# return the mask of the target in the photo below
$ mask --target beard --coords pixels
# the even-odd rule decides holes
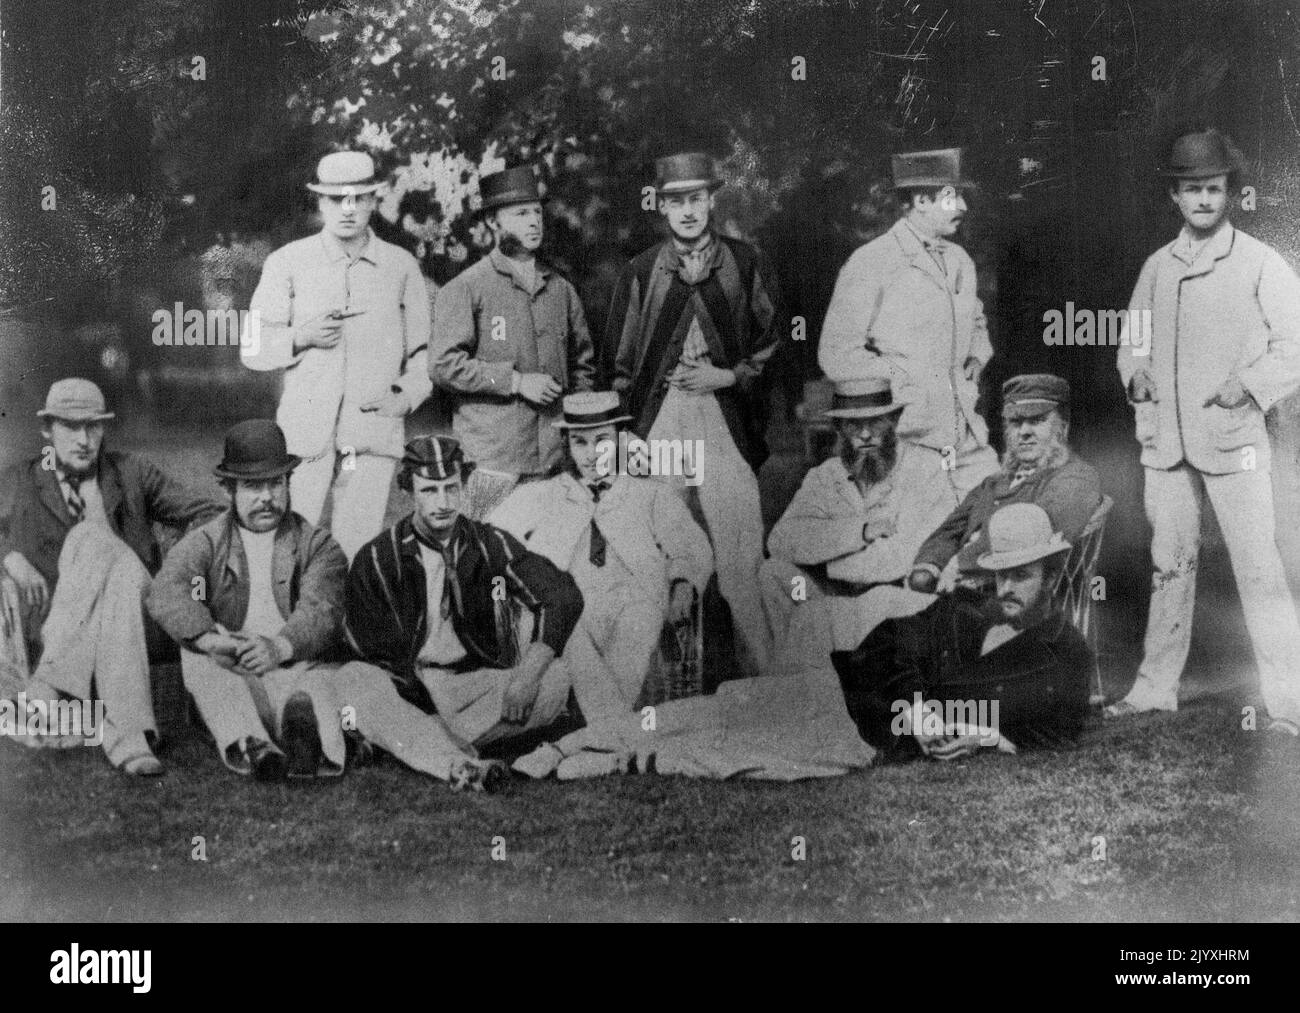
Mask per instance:
[[[1063,463],[1068,455],[1065,426],[1064,421],[1057,417],[1053,422],[1052,426],[1037,462],[1033,466],[1033,472],[1055,467]],[[1021,469],[1022,465],[1015,451],[1012,436],[1006,434],[1006,447],[1002,462],[1002,475],[1010,480]]]
[[[841,437],[841,459],[848,473],[857,481],[869,485],[878,483],[892,471],[897,459],[897,448],[898,440],[896,431],[891,429],[882,435],[879,446],[860,453],[849,438]]]
[[[524,250],[524,245],[522,240],[514,234],[505,231],[501,231],[498,242],[498,248],[503,255],[511,258],[515,257]]]

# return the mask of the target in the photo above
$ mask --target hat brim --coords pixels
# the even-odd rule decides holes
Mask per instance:
[[[1190,169],[1166,168],[1159,170],[1158,175],[1171,180],[1181,179],[1198,180],[1211,178],[1222,175],[1230,175],[1241,170],[1237,166],[1225,165],[1204,168]]]
[[[561,430],[578,429],[590,429],[625,423],[633,421],[632,416],[624,414],[611,418],[588,422],[570,422],[563,419],[556,420],[551,423],[552,428]]]
[[[375,192],[383,188],[385,184],[381,182],[346,184],[321,184],[308,182],[305,188],[317,194],[334,196],[351,195],[358,195]]]
[[[836,419],[868,419],[901,412],[908,406],[906,402],[896,402],[892,404],[875,407],[866,407],[831,409],[821,412],[822,417]]]
[[[1069,550],[1072,546],[1057,533],[1053,535],[1053,539],[1047,543],[1009,552],[989,552],[978,557],[976,563],[982,569],[995,572],[1025,565]]]
[[[521,204],[534,203],[546,204],[550,198],[541,194],[532,196],[522,196],[506,197],[483,202],[477,213],[481,214],[504,207]]]
[[[715,179],[701,179],[677,181],[656,186],[657,195],[666,195],[690,192],[701,189],[707,189],[714,192],[725,184],[723,180],[714,178]]]
[[[298,466],[303,459],[297,455],[289,454],[281,461],[246,470],[236,471],[225,468],[220,464],[214,467],[213,472],[216,477],[224,479],[251,481],[265,480],[286,474]]]
[[[1062,406],[1061,402],[1045,400],[1038,400],[1014,403],[1003,406],[1002,415],[1003,421],[1042,417],[1054,410],[1060,410]]]
[[[46,409],[41,409],[35,414],[41,418],[77,423],[84,422],[95,422],[111,420],[116,417],[114,412],[72,411],[65,411]]]
[[[917,179],[895,182],[893,186],[894,191],[925,187],[941,188],[951,186],[958,190],[976,192],[980,190],[979,184],[972,180],[966,179],[954,180],[931,177],[923,177]]]

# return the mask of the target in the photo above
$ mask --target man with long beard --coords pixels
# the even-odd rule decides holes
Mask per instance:
[[[928,464],[914,447],[899,443],[896,430],[906,404],[893,399],[890,382],[882,377],[837,383],[831,409],[823,414],[835,420],[840,453],[812,469],[769,537],[770,557],[761,568],[764,599],[775,642],[785,644],[796,607],[824,610],[836,632],[834,642],[852,647],[861,641],[858,626],[862,597],[878,585],[901,585],[918,547],[950,509],[950,493],[942,483],[934,482]],[[791,644],[804,657],[829,652],[831,645]]]

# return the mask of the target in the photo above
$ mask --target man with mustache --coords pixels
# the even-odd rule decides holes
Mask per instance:
[[[976,410],[979,375],[992,355],[982,303],[977,294],[975,262],[952,240],[968,211],[963,193],[974,185],[961,176],[961,149],[942,149],[893,155],[893,183],[905,213],[893,227],[855,252],[839,273],[820,337],[817,362],[832,382],[874,376],[889,378],[898,397],[908,404],[898,425],[899,438],[923,448],[935,479],[948,486],[951,506],[998,468],[995,454],[988,444],[987,426]]]
[[[24,691],[29,701],[51,702],[62,697],[102,700],[105,714],[103,748],[111,764],[134,776],[161,775],[163,768],[154,753],[158,738],[151,693],[143,596],[161,555],[154,524],[182,529],[219,511],[221,505],[190,491],[143,456],[104,448],[104,422],[113,418],[97,385],[82,378],[66,378],[53,383],[41,411],[43,452],[10,468],[0,486],[0,562],[7,677],[0,684],[0,697]],[[27,742],[31,745],[81,744],[79,738]]]
[[[1168,195],[1184,221],[1179,236],[1146,259],[1129,305],[1129,321],[1150,319],[1150,340],[1133,344],[1122,334],[1117,366],[1134,409],[1144,471],[1146,512],[1152,525],[1153,587],[1142,661],[1131,692],[1106,710],[1110,717],[1177,708],[1177,687],[1190,649],[1202,512],[1206,498],[1215,512],[1232,564],[1270,721],[1260,726],[1295,737],[1300,735],[1300,626],[1277,547],[1266,413],[1300,386],[1300,280],[1279,253],[1233,226],[1227,212],[1239,193],[1240,154],[1226,136],[1213,129],[1186,133],[1175,141],[1162,174],[1169,180]]]
[[[1069,547],[1042,507],[1032,503],[1012,503],[998,509],[989,519],[986,549],[976,560],[996,588],[992,598],[977,601],[953,595],[941,595],[919,613],[882,622],[854,651],[831,656],[841,678],[847,705],[863,737],[881,752],[877,762],[891,762],[923,755],[941,761],[971,756],[983,746],[1014,753],[1017,747],[1069,744],[1082,730],[1088,711],[1088,683],[1093,657],[1083,638],[1053,602],[1052,594]]]
[[[708,456],[709,479],[692,487],[683,476],[660,476],[680,492],[709,535],[717,567],[718,588],[730,610],[740,671],[755,675],[767,668],[771,646],[758,584],[763,532],[757,472],[767,455],[765,432],[768,419],[760,378],[777,345],[782,324],[778,288],[757,248],[719,233],[711,225],[715,191],[723,185],[706,153],[690,152],[658,159],[655,190],[670,237],[637,256],[623,271],[612,300],[606,335],[606,354],[612,357],[612,384],[632,418],[632,429],[642,439],[701,440]]]
[[[546,476],[561,464],[563,448],[559,433],[549,424],[559,417],[562,393],[591,390],[595,376],[595,354],[576,288],[536,256],[544,235],[543,205],[536,172],[529,164],[483,176],[480,182],[481,211],[496,243],[490,253],[447,283],[435,301],[429,371],[434,383],[451,393],[454,404],[453,429],[468,458],[476,463],[465,490],[464,512],[479,520],[506,497],[517,482]]]
[[[858,624],[865,594],[881,585],[901,585],[920,544],[948,512],[950,497],[945,484],[935,481],[923,454],[912,445],[899,443],[895,429],[907,405],[893,398],[888,379],[872,378],[836,383],[832,406],[824,415],[835,420],[840,453],[812,469],[769,536],[770,558],[762,564],[763,592],[774,639],[802,656],[855,647],[866,633]],[[832,628],[831,643],[815,644],[806,640],[807,625],[791,626],[794,611],[806,609],[826,610]]]
[[[301,459],[287,452],[284,434],[274,421],[257,419],[235,425],[226,435],[223,460],[213,470],[230,496],[229,510],[180,540],[168,554],[148,593],[149,612],[182,647],[182,675],[226,767],[261,781],[343,773],[345,745],[329,677],[342,646],[342,600],[347,561],[336,541],[325,531],[314,527],[291,509],[290,475]]]
[[[241,337],[241,361],[257,371],[283,370],[283,389],[277,415],[291,450],[302,458],[291,479],[294,507],[309,524],[318,524],[327,495],[333,493],[330,531],[348,557],[381,529],[395,465],[404,441],[404,417],[419,407],[431,392],[426,361],[430,325],[428,288],[414,258],[402,248],[380,240],[369,226],[381,185],[369,154],[339,151],[321,158],[312,190],[323,225],[320,233],[285,245],[269,256],[250,304],[250,325],[257,320],[258,340]]]

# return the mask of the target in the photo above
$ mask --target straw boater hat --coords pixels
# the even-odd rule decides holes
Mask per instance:
[[[1069,410],[1070,398],[1070,388],[1067,381],[1055,375],[1043,374],[1025,374],[1013,377],[1004,382],[1002,389],[1003,401],[1002,413],[1005,420],[1038,417],[1055,408],[1063,413]]]
[[[723,185],[723,180],[717,176],[712,160],[707,154],[700,152],[689,152],[670,155],[656,160],[656,190],[659,195],[682,193],[704,188],[714,191]]]
[[[214,469],[215,476],[223,479],[256,481],[277,477],[290,471],[302,461],[299,456],[288,453],[283,432],[275,422],[267,419],[254,419],[236,424],[226,433],[223,458]]]
[[[1059,532],[1054,532],[1048,514],[1041,506],[1031,503],[1013,503],[999,509],[990,517],[987,528],[989,551],[977,558],[977,565],[985,570],[996,571],[1013,568],[1067,551],[1072,547]]]
[[[54,382],[48,392],[44,407],[37,412],[38,417],[69,422],[99,422],[114,418],[115,414],[107,411],[104,397],[99,387],[91,381],[80,378],[66,378]]]
[[[552,427],[563,430],[593,428],[632,421],[632,417],[622,409],[618,395],[613,392],[582,392],[564,396],[562,402],[563,418],[552,422]]]
[[[325,155],[318,163],[316,181],[305,184],[308,189],[319,194],[339,196],[355,196],[376,191],[383,186],[383,182],[376,179],[373,159],[364,152],[344,151]]]
[[[886,378],[872,377],[839,382],[835,384],[831,408],[821,414],[828,418],[861,419],[872,418],[903,411],[907,403],[893,399],[890,381]]]
[[[894,189],[906,189],[920,187],[937,187],[952,186],[958,189],[972,190],[977,188],[974,182],[963,177],[961,170],[962,148],[950,148],[894,154],[891,159]]]
[[[480,180],[481,213],[513,204],[539,202],[544,201],[536,173],[532,165],[521,165],[482,176]]]

